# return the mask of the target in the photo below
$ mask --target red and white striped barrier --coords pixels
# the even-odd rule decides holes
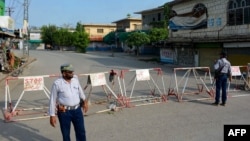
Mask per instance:
[[[48,111],[43,112],[43,115],[39,117],[26,117],[36,114],[41,113],[34,110],[40,110],[45,109],[45,106],[40,105],[40,107],[29,107],[33,105],[30,105],[26,104],[25,107],[27,108],[22,107],[18,107],[25,93],[33,92],[38,91],[43,91],[46,97],[49,99],[49,96],[50,92],[45,85],[44,80],[46,78],[58,77],[60,75],[43,75],[39,76],[34,76],[14,77],[7,77],[5,80],[5,105],[3,109],[4,117],[6,122],[16,121],[32,119],[37,119],[47,117],[45,116],[47,112]],[[15,89],[16,94],[10,93],[10,89],[14,89],[15,85],[15,83],[22,83],[23,87],[16,90]],[[18,99],[15,99],[15,103],[13,103],[13,97],[15,97]],[[26,103],[29,103],[28,99],[27,101],[26,99]],[[22,92],[19,95],[18,92]],[[18,118],[22,116],[24,118]]]
[[[245,89],[245,87],[248,88],[246,87],[250,88],[250,84],[248,82],[246,76],[247,78],[247,72],[245,77],[244,75],[243,75],[241,71],[242,70],[248,71],[247,70],[247,66],[231,66],[232,76],[233,80],[232,82],[228,82],[228,89],[229,93],[231,91],[236,91],[241,89]]]
[[[211,85],[212,83],[212,79],[210,69],[209,67],[186,67],[184,68],[174,68],[174,74],[170,82],[169,91],[168,90],[168,95],[173,95],[177,97],[178,101],[182,101],[183,95],[190,94],[199,94],[203,92],[203,87],[205,87],[206,91],[210,96],[211,97],[213,97],[213,90],[210,90],[205,82],[205,79],[206,81],[208,76],[209,82]],[[193,76],[197,86],[196,87],[198,88],[192,88],[194,87],[189,85],[194,83],[188,83],[188,79],[189,80],[191,76]],[[182,72],[180,71],[185,71],[185,72],[181,79],[179,80],[178,81],[177,72]],[[204,72],[204,76],[203,77],[198,73],[198,69],[199,70]],[[189,92],[186,92],[186,89],[189,88]],[[171,83],[174,83],[174,87],[170,86],[173,84]],[[182,91],[180,93],[180,90],[182,87]],[[186,80],[183,82],[184,78]],[[171,81],[175,80],[174,81],[174,82]]]
[[[120,96],[119,94],[120,101],[124,101],[122,106],[127,107],[139,106],[140,104],[131,105],[131,103],[136,102],[148,101],[151,105],[153,103],[166,102],[167,100],[165,86],[164,82],[161,68],[150,68],[146,69],[128,69],[120,70],[120,75],[118,76],[118,80],[120,91]],[[146,94],[140,95],[135,95],[134,91],[135,91],[136,82],[146,82],[147,86],[145,87],[150,91]],[[132,82],[132,87],[128,89],[128,85],[131,84]],[[160,78],[160,82],[154,80],[157,79]],[[143,105],[148,105],[145,103],[143,103]],[[128,80],[130,76],[131,80]],[[126,82],[130,82],[127,85]],[[130,92],[130,94],[127,93]],[[136,90],[139,91],[141,90]]]

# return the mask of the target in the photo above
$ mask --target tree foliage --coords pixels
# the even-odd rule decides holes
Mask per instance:
[[[76,29],[73,35],[74,39],[74,44],[76,48],[77,53],[78,52],[82,52],[85,53],[86,51],[86,49],[89,43],[89,36],[85,31],[83,27],[79,21],[76,26]]]
[[[114,44],[115,44],[115,32],[113,31],[109,33],[103,37],[103,42],[104,42],[109,45]]]
[[[167,28],[169,24],[170,14],[170,12],[171,10],[167,2],[165,5],[164,3],[164,28],[168,29]]]
[[[168,37],[168,33],[166,29],[164,28],[152,28],[149,32],[148,34],[151,42],[154,43],[158,42],[162,40],[164,40]]]
[[[55,25],[51,25],[45,26],[45,25],[41,27],[41,38],[43,42],[43,43],[48,44],[53,46],[54,44],[54,42],[56,37],[55,35],[57,28]]]
[[[61,49],[63,47],[70,47],[75,46],[76,51],[85,53],[86,51],[86,47],[88,46],[89,42],[89,36],[84,30],[84,29],[80,23],[78,21],[76,28],[77,29],[73,32],[68,29],[69,28],[64,28],[58,27],[54,25],[42,26],[41,31],[41,38],[43,42],[47,45],[49,44],[50,45],[53,47],[57,46],[58,47]]]
[[[142,32],[131,32],[133,33],[129,34],[127,39],[126,42],[128,45],[129,46],[135,46],[136,48],[136,55],[138,56],[139,47],[150,42],[150,39],[146,33]]]

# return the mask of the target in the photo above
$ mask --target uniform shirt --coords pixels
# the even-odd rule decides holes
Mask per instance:
[[[51,89],[50,101],[49,112],[50,116],[55,116],[56,110],[55,112],[56,106],[57,104],[61,104],[67,106],[74,106],[80,103],[80,98],[84,100],[85,100],[85,95],[80,84],[78,79],[76,75],[75,74],[73,78],[72,78],[70,83],[66,81],[61,77],[54,81],[54,82]]]
[[[217,61],[214,65],[214,69],[217,70],[222,67],[223,67],[220,73],[226,73],[224,74],[231,73],[231,64],[226,58],[222,58],[218,60]]]

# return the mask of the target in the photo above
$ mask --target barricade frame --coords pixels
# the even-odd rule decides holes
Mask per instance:
[[[241,71],[241,70],[245,69],[247,72],[248,66],[231,66],[232,74],[232,78],[234,78],[235,87],[236,88],[232,89],[230,87],[232,83],[232,81],[231,83],[229,80],[228,85],[227,91],[229,91],[227,92],[234,91],[240,90],[240,86],[239,82],[242,81],[243,81],[244,85],[243,83],[243,87],[245,87],[245,88],[243,88],[244,90],[246,87],[249,88],[250,88],[250,84],[247,81],[244,75]],[[238,76],[239,78],[239,79],[237,78]]]
[[[2,110],[4,116],[5,122],[9,122],[20,121],[38,119],[45,118],[49,117],[47,113],[41,112],[33,112],[36,110],[42,110],[47,108],[48,109],[49,108],[45,106],[41,107],[37,107],[22,109],[17,109],[17,108],[25,93],[25,92],[32,91],[43,91],[45,95],[49,100],[50,96],[50,92],[49,89],[45,86],[44,79],[45,78],[55,77],[59,77],[59,75],[42,75],[38,76],[32,76],[12,77],[7,77],[5,80],[5,98],[4,107]],[[24,87],[21,93],[18,98],[16,103],[13,104],[12,101],[10,90],[10,88],[9,81],[13,81],[15,80],[22,80],[24,81],[23,85]],[[19,116],[32,115],[34,114],[42,114],[42,116],[30,117],[23,118],[19,118]],[[32,112],[28,114],[24,112],[29,112],[27,111],[32,111]]]
[[[84,87],[83,89],[85,92],[86,96],[86,100],[87,100],[89,105],[91,105],[91,98],[93,87],[98,87],[98,86],[102,87],[102,88],[106,95],[107,99],[107,103],[114,103],[118,101],[118,96],[110,87],[107,83],[106,76],[106,75],[110,73],[106,71],[106,72],[88,73],[84,74],[80,74],[77,76],[82,77],[87,77],[87,83]],[[112,110],[116,110],[118,109],[116,106],[109,109],[98,111],[94,113],[99,113],[106,112]],[[86,95],[87,88],[90,87],[88,92]],[[108,88],[108,92],[107,90]],[[113,98],[114,96],[114,100]]]
[[[210,82],[211,85],[213,83],[211,75],[211,72],[209,67],[184,67],[182,68],[174,68],[173,70],[174,74],[171,79],[170,82],[170,84],[168,92],[168,96],[170,96],[172,95],[176,97],[179,102],[183,101],[183,99],[182,99],[184,94],[200,94],[204,91],[203,88],[204,86],[206,90],[206,92],[209,96],[208,99],[210,99],[214,97],[214,91],[213,89],[209,89],[207,85],[207,84],[203,81],[207,79],[207,75],[208,75]],[[186,93],[185,91],[186,89],[187,83],[189,79],[191,73],[192,73],[195,79],[197,85],[197,89],[198,91]],[[180,70],[180,71],[184,70],[186,71],[180,80],[178,81],[176,72]],[[198,74],[197,70],[203,70],[205,71],[204,78],[200,77],[199,72]],[[180,83],[185,79],[186,79],[182,90],[183,91],[179,92]],[[175,85],[172,89],[171,87],[173,79],[174,79],[174,85]],[[198,83],[199,82],[201,83]]]
[[[158,103],[165,102],[167,101],[167,97],[164,80],[163,73],[164,72],[160,69],[162,68],[147,68],[145,69],[124,69],[120,70],[120,74],[118,77],[118,81],[120,89],[119,101],[122,101],[123,103],[123,107],[131,107],[145,105],[149,105]],[[148,87],[149,85],[150,95],[148,96],[140,96],[134,97],[133,94],[135,86],[135,85],[137,81],[147,81]],[[127,88],[125,81],[126,74],[129,72],[136,72],[132,75],[134,75],[132,79],[133,83],[131,91],[128,97],[127,93],[128,89]],[[154,71],[157,72],[157,77],[160,77],[162,82],[161,85],[162,83],[163,92],[162,92],[150,73],[150,71]],[[149,103],[137,104],[132,105],[133,102],[138,102],[141,101],[150,101]],[[155,94],[155,88],[159,93],[159,95],[157,97]],[[150,82],[151,81],[154,87],[154,89],[151,87]],[[140,98],[136,100],[132,100],[136,98]]]

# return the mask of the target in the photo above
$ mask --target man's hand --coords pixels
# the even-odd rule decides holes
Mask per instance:
[[[56,125],[56,116],[50,116],[50,125],[53,127],[57,126]]]
[[[82,107],[85,114],[88,110],[88,101],[86,100],[85,99],[82,105]]]
[[[230,74],[229,79],[230,83],[232,80],[232,76]]]

